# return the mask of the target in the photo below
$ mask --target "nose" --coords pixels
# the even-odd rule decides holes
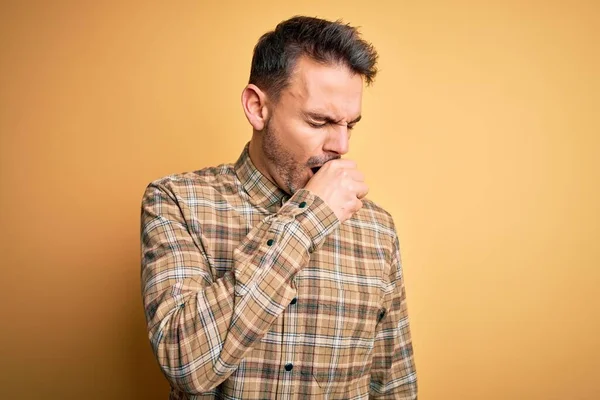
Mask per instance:
[[[324,146],[324,150],[336,153],[340,155],[346,154],[349,150],[349,133],[348,129],[346,125],[333,125],[330,130],[326,141]]]

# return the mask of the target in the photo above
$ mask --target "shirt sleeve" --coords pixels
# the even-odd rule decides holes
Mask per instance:
[[[320,198],[305,190],[298,191],[277,213],[266,218],[251,230],[234,252],[231,270],[219,279],[213,279],[201,242],[190,234],[185,216],[190,215],[187,206],[169,185],[155,182],[147,187],[142,200],[141,219],[142,291],[150,342],[161,369],[173,387],[191,394],[199,394],[215,388],[232,373],[255,343],[260,340],[296,294],[294,276],[308,263],[310,255],[338,225],[339,221],[331,209]]]
[[[394,232],[390,277],[384,301],[384,308],[380,316],[380,320],[377,326],[372,365],[371,371],[370,398],[374,399],[417,400],[417,378],[413,355],[413,351],[406,299],[406,295],[403,278],[398,238]]]

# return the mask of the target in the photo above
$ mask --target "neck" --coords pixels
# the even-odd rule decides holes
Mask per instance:
[[[249,148],[249,155],[252,162],[259,172],[270,181],[276,185],[279,186],[270,173],[264,160],[264,155],[262,151],[262,144],[260,139],[256,133],[255,133],[250,141]]]

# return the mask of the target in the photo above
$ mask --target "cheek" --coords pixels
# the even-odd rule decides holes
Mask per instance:
[[[281,121],[280,136],[281,141],[290,151],[296,161],[304,163],[311,157],[321,153],[322,143],[325,132],[315,129],[302,120],[301,121],[290,119],[286,121]]]

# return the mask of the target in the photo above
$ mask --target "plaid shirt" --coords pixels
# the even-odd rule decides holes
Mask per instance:
[[[342,225],[322,199],[303,188],[290,197],[261,174],[251,162],[247,145],[237,163],[164,177],[149,184],[142,200],[141,230],[143,299],[150,341],[159,364],[171,385],[170,399],[417,399],[417,385],[397,235],[390,215],[370,201],[364,200],[363,208]]]

